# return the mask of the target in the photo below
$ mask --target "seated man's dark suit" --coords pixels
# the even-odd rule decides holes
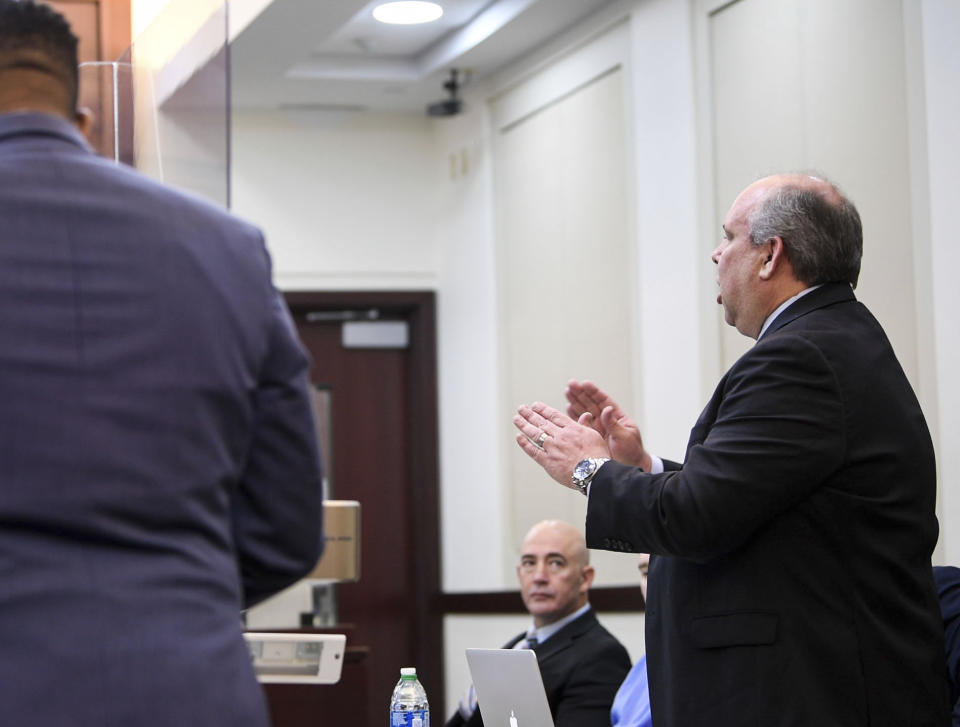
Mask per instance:
[[[74,126],[58,116],[35,113],[0,113],[0,645],[0,723],[20,727],[169,727],[176,725],[263,727],[269,719],[243,636],[241,609],[295,581],[315,564],[322,542],[319,462],[307,385],[308,360],[273,284],[261,233],[225,212],[94,154]]]
[[[827,284],[794,301],[726,374],[692,430],[683,466],[666,462],[667,473],[653,474],[613,462],[603,464],[591,486],[586,524],[588,547],[656,554],[650,565],[646,628],[652,716],[657,727],[814,725],[903,727],[949,724],[948,696],[943,661],[943,632],[929,559],[937,539],[935,466],[931,440],[919,404],[880,325],[845,284]]]
[[[610,727],[610,708],[617,690],[630,669],[631,663],[625,648],[599,622],[591,609],[552,635],[535,649],[547,697],[556,727]],[[446,722],[446,727],[484,727],[479,707],[467,721],[457,712]],[[503,647],[512,648],[524,638],[526,634],[520,634]]]
[[[944,626],[946,662],[950,687],[950,700],[953,705],[952,720],[953,727],[960,727],[960,568],[952,566],[937,566],[933,569]]]

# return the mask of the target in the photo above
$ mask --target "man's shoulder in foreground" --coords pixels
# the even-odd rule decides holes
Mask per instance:
[[[124,163],[117,163],[96,153],[76,126],[67,120],[52,114],[37,112],[11,112],[0,114],[0,163],[25,166],[34,174],[42,174],[38,160],[42,153],[57,159],[56,168],[49,171],[50,179],[63,187],[80,185],[100,194],[102,199],[111,196],[134,203],[140,201],[144,203],[139,209],[149,212],[151,202],[156,217],[168,225],[213,223],[245,237],[262,237],[256,227],[200,195],[168,184]]]

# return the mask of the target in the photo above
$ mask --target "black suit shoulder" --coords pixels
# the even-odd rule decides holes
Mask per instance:
[[[556,633],[537,649],[542,677],[556,727],[607,727],[609,723],[609,711],[616,692],[631,667],[629,655],[621,643],[603,627],[592,609]]]

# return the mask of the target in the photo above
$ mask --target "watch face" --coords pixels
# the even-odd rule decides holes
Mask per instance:
[[[596,469],[595,463],[590,459],[584,459],[577,464],[573,472],[573,477],[578,480],[583,480],[590,476]]]

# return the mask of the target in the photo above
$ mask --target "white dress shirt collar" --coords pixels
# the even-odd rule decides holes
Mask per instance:
[[[557,621],[538,628],[532,625],[527,632],[527,637],[531,636],[535,636],[540,644],[566,625],[587,612],[590,608],[590,604],[588,603],[576,611]]]
[[[761,338],[766,330],[772,323],[787,307],[800,298],[822,286],[817,285],[805,289],[781,303],[766,319],[757,338]]]

